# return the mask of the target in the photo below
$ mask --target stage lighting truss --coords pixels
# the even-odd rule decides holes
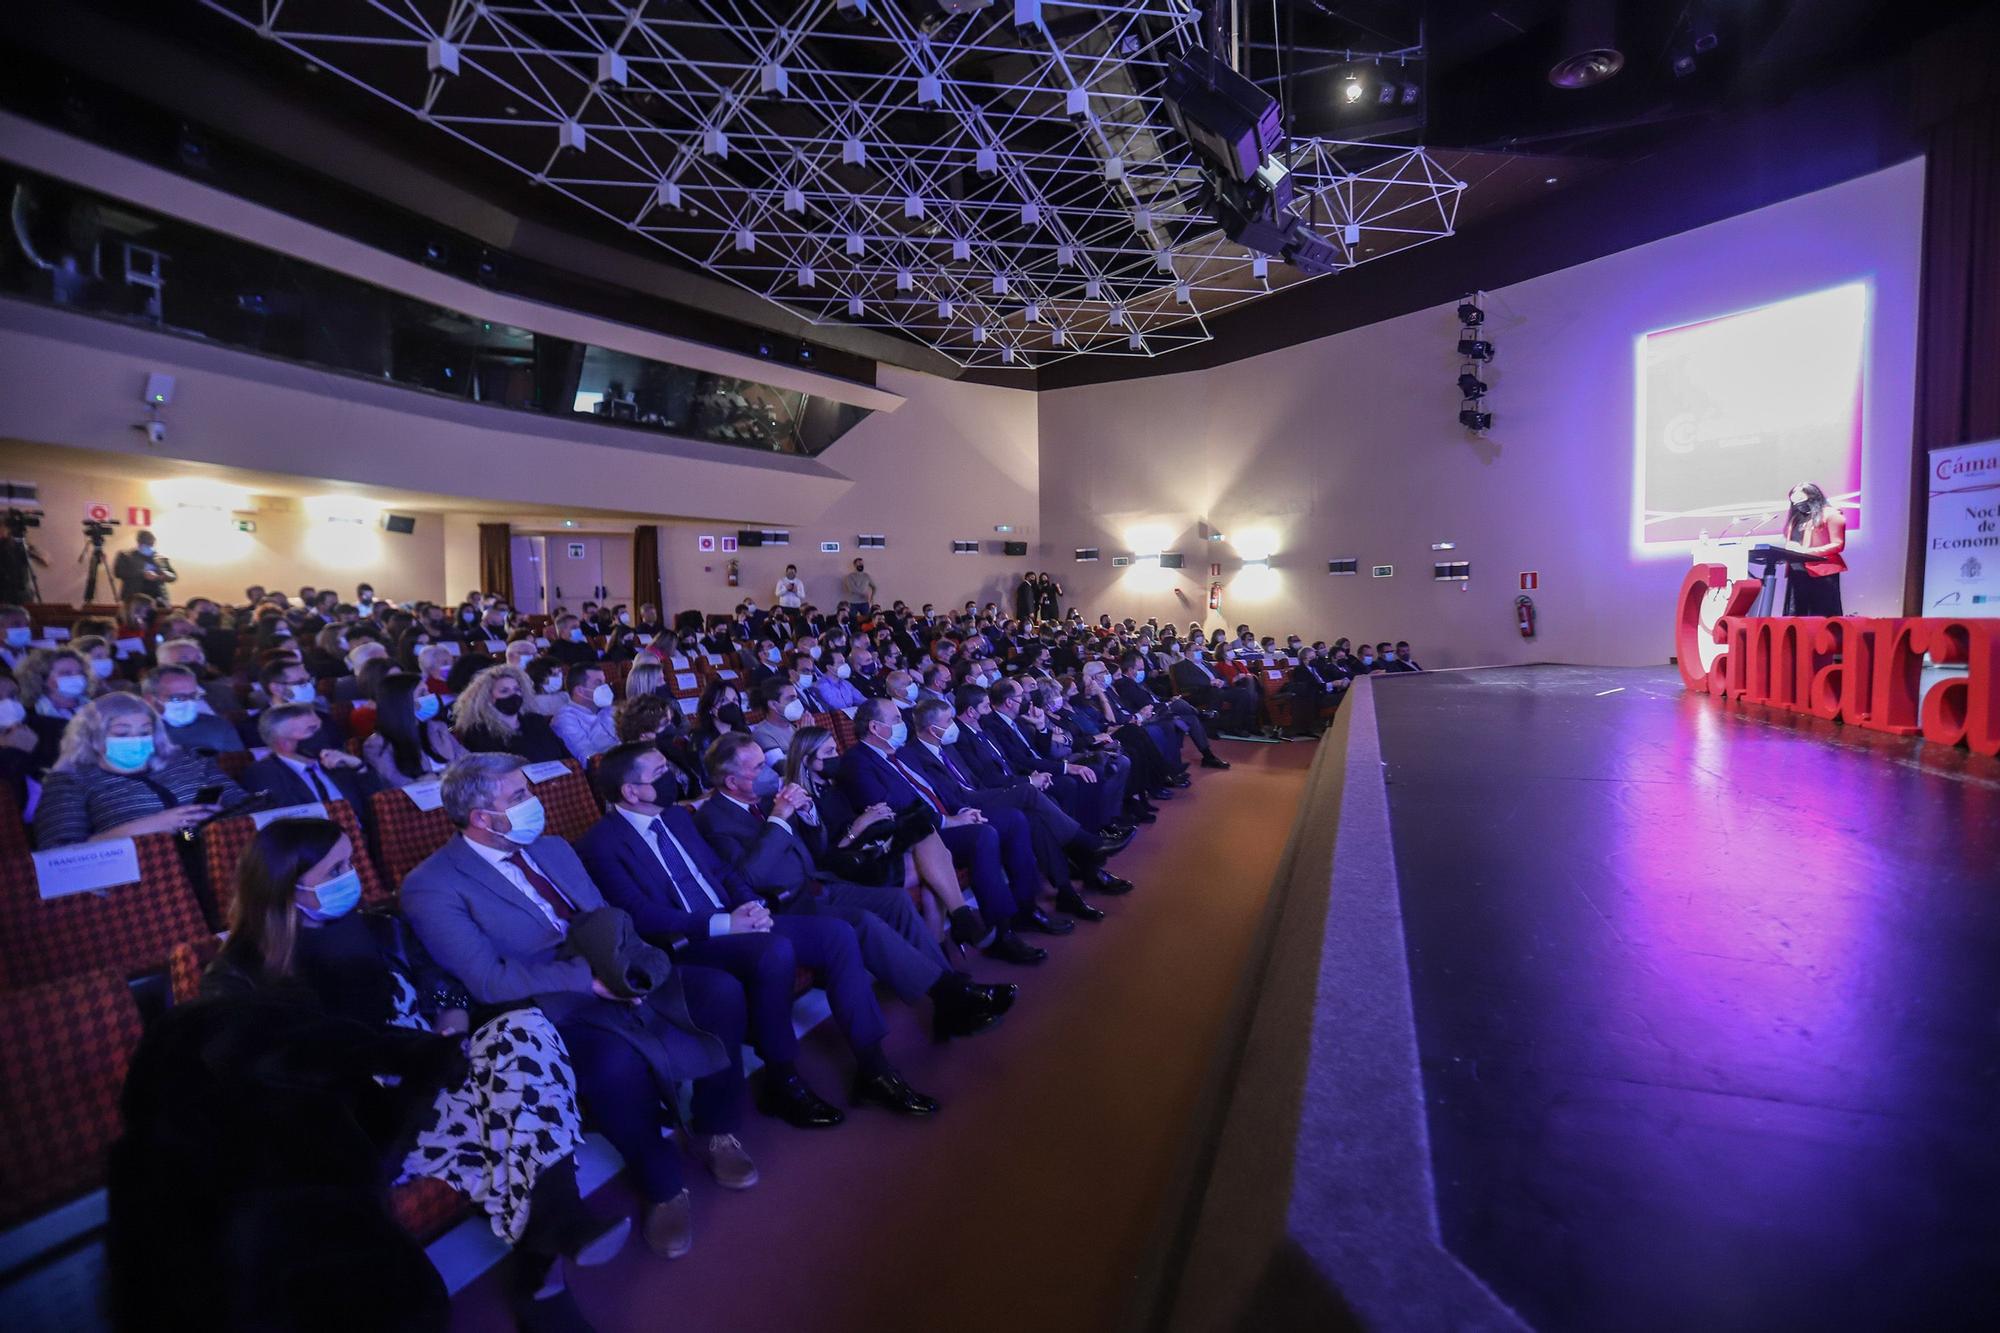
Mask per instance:
[[[1479,375],[1480,366],[1492,362],[1495,352],[1493,344],[1483,334],[1486,316],[1481,304],[1483,293],[1472,293],[1463,298],[1456,311],[1459,328],[1455,350],[1461,359],[1456,385],[1462,398],[1457,421],[1473,434],[1484,434],[1492,425],[1493,415],[1484,401],[1491,388]]]
[[[1201,195],[1201,172],[1157,96],[1167,60],[1203,39],[1198,11],[1184,0],[1106,0],[1074,6],[1043,0],[935,9],[855,0],[485,0],[347,0],[343,4],[248,0],[201,0],[205,6],[689,262],[820,325],[839,322],[891,328],[965,365],[1034,365],[1080,355],[1155,356],[1210,339],[1209,318],[1306,277],[1224,239]],[[1421,148],[1308,138],[1290,145],[1296,213],[1338,246],[1339,269],[1452,234],[1462,185]]]

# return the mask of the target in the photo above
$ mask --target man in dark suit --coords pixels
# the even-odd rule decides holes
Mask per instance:
[[[267,794],[280,806],[346,801],[366,828],[372,820],[370,798],[382,785],[361,759],[338,748],[321,749],[316,756],[301,749],[318,733],[321,723],[317,711],[307,704],[283,704],[264,709],[258,719],[258,732],[271,755],[248,765],[237,781],[245,790]]]
[[[964,733],[976,724],[954,714],[950,705],[925,699],[912,710],[911,742],[897,755],[905,767],[931,785],[949,805],[980,809],[989,819],[1018,818],[1024,821],[1041,873],[1056,890],[1057,908],[1071,917],[1094,923],[1105,914],[1082,897],[1071,876],[1086,888],[1115,895],[1130,891],[1132,884],[1105,871],[1103,847],[1066,817],[1045,795],[1027,783],[982,785],[959,748]],[[1072,842],[1064,843],[1062,829],[1071,829]]]
[[[1016,618],[1024,623],[1030,623],[1035,619],[1039,602],[1040,587],[1032,570],[1023,574],[1021,582],[1014,591],[1014,605]]]
[[[1145,687],[1147,659],[1140,651],[1126,652],[1121,660],[1119,673],[1110,688],[1122,704],[1144,722],[1153,714],[1164,714],[1168,722],[1188,737],[1202,755],[1201,767],[1225,770],[1232,766],[1214,753],[1197,711],[1184,701],[1156,699]]]
[[[1218,715],[1218,731],[1224,735],[1257,736],[1261,731],[1258,720],[1260,702],[1254,681],[1247,675],[1237,677],[1244,685],[1226,685],[1206,663],[1207,649],[1191,645],[1187,652],[1169,667],[1169,675],[1178,696],[1200,709]]]
[[[616,746],[599,761],[596,783],[610,810],[578,843],[578,853],[607,900],[627,911],[643,936],[672,952],[678,964],[726,972],[743,990],[753,1045],[766,1065],[757,1097],[759,1110],[803,1129],[839,1125],[845,1117],[811,1090],[796,1068],[797,1040],[791,1017],[795,969],[801,965],[813,971],[857,1060],[857,1096],[888,1101],[900,1110],[925,1114],[937,1105],[908,1087],[881,1050],[886,1028],[851,926],[830,916],[773,916],[766,903],[716,857],[685,810],[661,798],[669,762],[649,743]]]
[[[600,654],[587,640],[585,628],[577,616],[567,613],[555,619],[546,655],[562,663],[566,667],[598,661]]]
[[[1023,733],[1019,719],[1025,692],[1017,680],[1002,680],[988,687],[989,706],[979,718],[983,739],[992,742],[1015,779],[1040,774],[1049,780],[1036,784],[1082,828],[1092,832],[1121,849],[1132,835],[1132,827],[1119,821],[1119,811],[1095,771],[1084,765],[1040,754]]]
[[[942,949],[903,888],[848,883],[822,874],[793,822],[810,799],[797,785],[783,786],[768,806],[754,795],[763,757],[745,737],[724,736],[711,747],[704,761],[716,794],[702,803],[695,821],[720,860],[752,890],[764,896],[780,915],[829,915],[847,922],[854,930],[866,968],[913,1006],[928,996],[934,1004],[934,1032],[939,1038],[966,1035],[987,1025],[1011,1004],[1012,988],[981,987],[948,966]]]
[[[442,807],[461,833],[411,871],[400,887],[400,906],[433,958],[485,1006],[533,1002],[556,1025],[568,1049],[587,1126],[604,1133],[621,1155],[645,1206],[641,1232],[652,1251],[670,1259],[685,1254],[692,1245],[691,1200],[682,1180],[679,1149],[661,1134],[663,1109],[677,1098],[679,1080],[694,1082],[688,1145],[724,1188],[745,1189],[757,1183],[758,1171],[733,1132],[741,1113],[745,1014],[741,991],[729,977],[708,968],[675,968],[664,984],[639,1000],[620,999],[595,976],[588,960],[563,954],[572,920],[607,906],[570,844],[541,832],[545,816],[514,755],[481,752],[460,758],[445,772]]]
[[[854,720],[860,743],[843,754],[837,781],[856,810],[882,803],[899,812],[921,802],[941,816],[940,835],[958,867],[969,871],[981,915],[995,930],[995,937],[983,950],[990,957],[1013,963],[1039,963],[1046,952],[1023,941],[1013,931],[1017,922],[1047,934],[1064,934],[1074,927],[1066,920],[1048,917],[1035,904],[1041,878],[1026,819],[1017,812],[1001,811],[990,817],[974,806],[948,802],[902,762],[900,751],[909,736],[908,726],[889,701],[869,699],[859,706]]]
[[[259,681],[268,707],[287,703],[303,704],[314,709],[319,720],[318,728],[301,747],[303,753],[315,755],[326,749],[340,750],[344,748],[345,731],[335,720],[325,702],[319,699],[315,683],[300,659],[294,656],[273,658],[259,673]],[[239,726],[247,747],[262,744],[255,718],[245,718]]]

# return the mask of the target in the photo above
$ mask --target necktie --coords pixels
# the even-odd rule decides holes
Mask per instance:
[[[303,771],[307,779],[308,785],[324,803],[340,799],[338,793],[330,789],[332,785],[322,774],[316,764],[310,764],[303,767]]]
[[[900,771],[922,798],[941,816],[947,813],[942,802],[932,788],[892,754],[888,761]]]
[[[949,750],[941,748],[940,755],[947,770],[955,781],[962,787],[970,789],[972,784],[957,766],[951,757]]]
[[[559,919],[567,921],[574,915],[574,907],[557,886],[532,865],[521,850],[514,850],[505,859],[519,871],[532,889],[549,905]]]
[[[1005,755],[991,737],[981,732],[978,738],[991,752],[1003,773],[1012,776],[1014,772]]]
[[[716,911],[725,910],[716,895],[669,834],[662,819],[654,818],[650,831],[684,910],[695,911],[696,898],[689,890],[689,884],[695,885]]]

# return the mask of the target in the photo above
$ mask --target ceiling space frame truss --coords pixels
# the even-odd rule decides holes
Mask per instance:
[[[1008,1],[949,15],[933,0],[202,0],[202,4],[677,256],[817,323],[844,322],[893,329],[965,365],[1035,365],[1079,354],[1153,356],[1209,338],[1208,317],[1305,277],[1229,242],[1211,220],[1192,152],[1170,125],[1157,94],[1168,60],[1202,38],[1199,16],[1188,0]],[[1289,151],[1299,214],[1341,245],[1343,267],[1452,233],[1462,186],[1420,148],[1303,137]]]

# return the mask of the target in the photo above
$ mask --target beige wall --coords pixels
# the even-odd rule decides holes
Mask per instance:
[[[726,586],[726,555],[703,556],[697,549],[699,534],[733,535],[737,527],[695,522],[668,523],[661,531],[665,597],[669,608],[724,609],[747,592],[767,606],[786,563],[796,563],[813,602],[831,608],[838,596],[838,581],[861,553],[884,601],[955,603],[970,598],[1001,600],[1025,569],[1041,567],[1037,556],[1012,559],[989,553],[988,546],[1013,536],[1033,543],[1040,495],[1035,395],[1027,391],[950,381],[883,366],[882,385],[908,400],[896,413],[871,416],[823,453],[819,460],[854,483],[846,493],[816,513],[777,502],[760,512],[758,527],[790,527],[791,546],[739,552],[740,587]],[[882,533],[889,543],[883,551],[857,552],[855,540],[862,532]],[[979,556],[952,556],[953,539],[982,541]],[[839,554],[821,554],[821,541],[840,541]],[[1007,536],[993,532],[1002,523],[1021,529]]]
[[[1850,543],[1847,609],[1865,614],[1899,614],[1906,535],[1922,185],[1921,162],[1909,164],[1488,294],[1488,330],[1499,354],[1484,371],[1497,421],[1490,439],[1471,439],[1456,423],[1455,311],[1443,306],[1202,372],[1043,393],[1038,404],[1044,549],[1086,612],[1253,624],[1263,633],[1410,639],[1426,665],[1554,660],[1609,664],[1663,663],[1671,652],[1670,607],[1689,557],[1637,558],[1628,550],[1633,474],[1635,337],[1865,277],[1874,283],[1864,460],[1864,523]],[[1209,556],[1195,530],[1205,520],[1235,538],[1261,528],[1275,535],[1274,569],[1242,571],[1233,541],[1214,554],[1226,567],[1222,612],[1205,612]],[[1519,571],[1540,573],[1538,639],[1522,641],[1513,623]],[[1431,542],[1452,541],[1474,568],[1471,584],[1433,583]],[[1111,568],[1114,550],[1183,550],[1184,572]],[[1360,578],[1328,576],[1327,559],[1359,556]],[[1074,564],[1074,547],[1101,546],[1102,564]],[[1376,581],[1364,571],[1373,563],[1394,564],[1395,577]],[[1337,301],[1338,277],[1322,289]]]
[[[357,583],[368,580],[383,595],[402,600],[440,597],[447,588],[445,524],[442,515],[422,514],[410,535],[389,534],[373,521],[329,520],[295,497],[258,496],[229,487],[181,479],[158,483],[139,471],[72,469],[49,464],[47,451],[14,445],[0,447],[0,475],[38,482],[44,525],[30,536],[51,562],[39,575],[44,601],[80,602],[84,586],[82,521],[90,505],[107,504],[121,525],[105,543],[108,559],[134,543],[133,529],[125,524],[128,506],[149,507],[161,551],[182,575],[174,590],[177,600],[199,595],[240,603],[245,586],[255,583],[295,595],[300,586],[331,587],[350,598]],[[107,580],[100,580],[99,601],[112,600]],[[255,524],[253,533],[237,530],[238,519]]]

